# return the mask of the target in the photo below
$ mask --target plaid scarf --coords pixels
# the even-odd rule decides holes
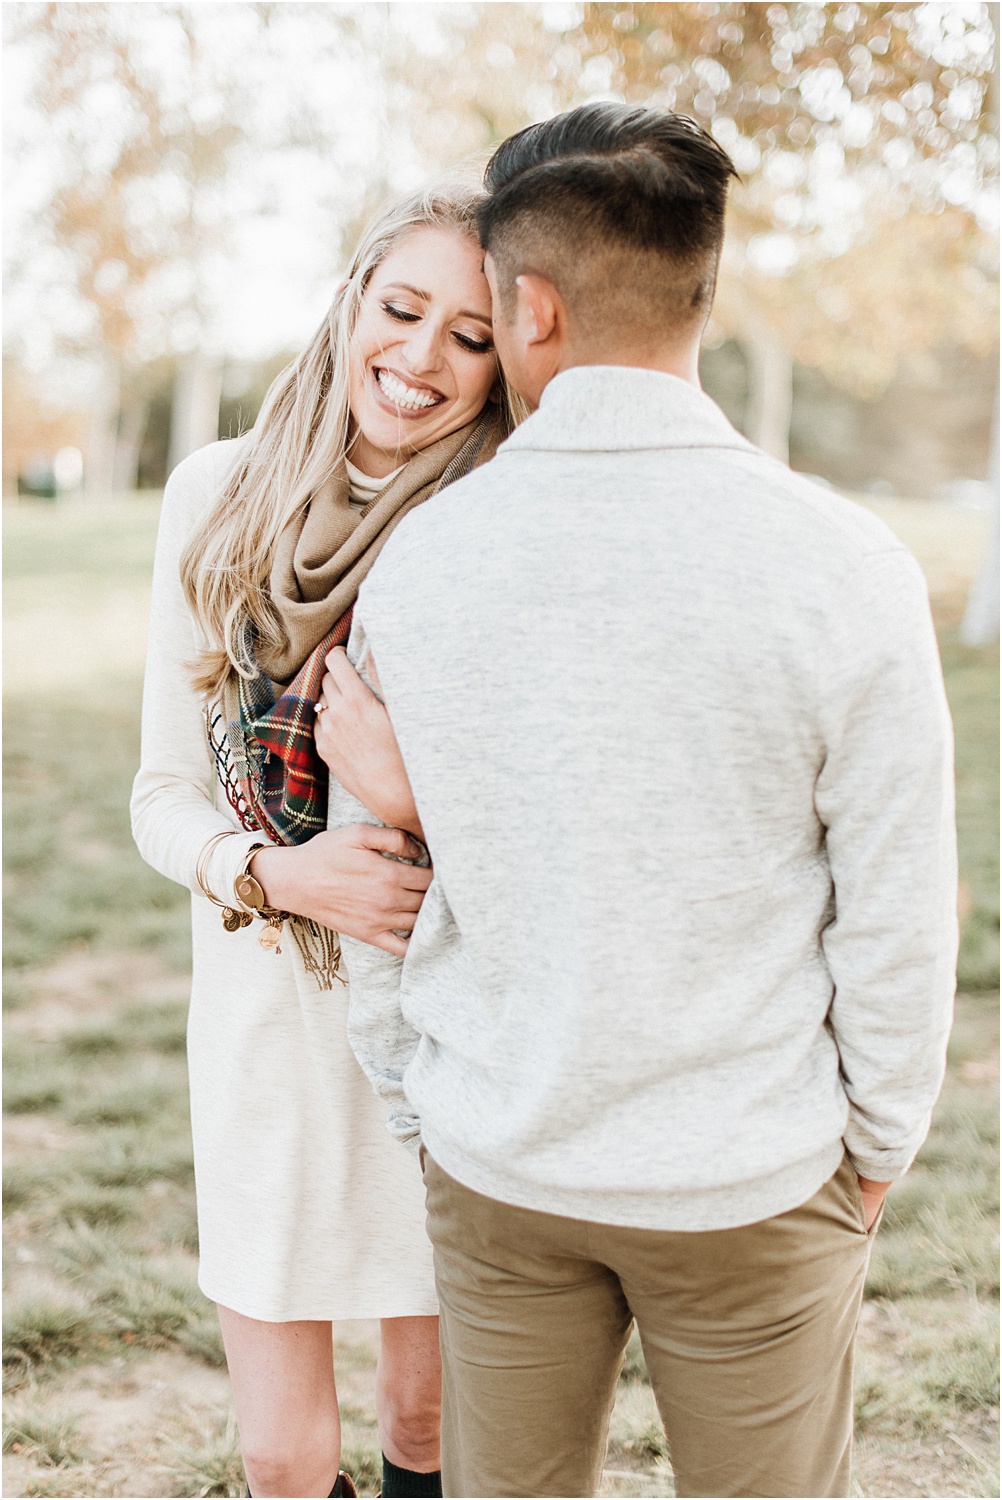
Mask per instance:
[[[282,534],[270,580],[271,596],[284,627],[285,642],[269,654],[260,652],[250,620],[244,622],[244,659],[257,662],[259,670],[251,680],[231,674],[219,705],[206,712],[208,739],[226,795],[242,826],[281,846],[302,844],[327,827],[328,770],[317,754],[314,739],[315,710],[329,650],[347,642],[357,590],[395,526],[411,509],[492,457],[505,434],[495,408],[489,407],[472,423],[416,454],[395,479],[360,512],[352,510],[344,464]],[[323,988],[329,988],[338,959],[325,928],[297,916],[291,923],[304,957]]]
[[[327,637],[313,651],[286,689],[280,692],[263,672],[251,680],[232,677],[224,695],[223,712],[212,716],[208,735],[229,802],[247,831],[262,831],[276,845],[302,844],[326,827],[329,777],[327,766],[317,755],[314,738],[315,704],[320,695],[327,653],[348,640],[353,610],[351,606]],[[245,648],[253,649],[252,628],[245,622]]]

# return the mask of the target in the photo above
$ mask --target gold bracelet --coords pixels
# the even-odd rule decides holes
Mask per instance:
[[[250,848],[241,870],[234,881],[234,891],[237,902],[242,907],[241,916],[248,923],[254,915],[263,918],[265,925],[259,936],[259,943],[265,950],[281,953],[280,945],[284,921],[289,918],[290,914],[267,905],[262,886],[250,872],[249,867],[256,853],[269,846],[264,844],[256,844]]]
[[[224,839],[233,836],[235,831],[225,830],[211,837],[201,851],[196,866],[196,881],[205,897],[215,905],[220,906],[224,905],[214,894],[208,886],[205,877],[208,860],[214,847]]]
[[[234,932],[250,924],[252,919],[251,915],[237,910],[217,897],[208,885],[206,875],[208,861],[215,846],[224,839],[236,836],[236,830],[225,830],[211,837],[200,854],[196,868],[196,880],[202,892],[211,903],[221,909],[223,926],[226,931]]]
[[[268,846],[264,844],[258,843],[251,846],[240,870],[234,880],[234,893],[238,904],[245,910],[249,909],[255,914],[263,909],[266,904],[263,889],[260,884],[250,873],[250,866],[256,854]]]

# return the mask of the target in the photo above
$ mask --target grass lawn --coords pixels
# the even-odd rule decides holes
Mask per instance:
[[[138,747],[138,699],[156,506],[138,502],[97,508],[13,507],[6,518],[7,600],[5,1086],[5,1488],[8,1495],[122,1496],[240,1495],[244,1489],[214,1311],[198,1292],[184,1048],[188,954],[188,895],[144,867],[130,841],[126,803]],[[875,1496],[997,1496],[998,705],[998,651],[964,649],[955,636],[961,588],[975,550],[963,512],[900,506],[892,520],[923,561],[933,585],[949,692],[956,723],[963,929],[960,996],[947,1080],[928,1142],[908,1179],[894,1189],[875,1247],[861,1331],[857,1392],[856,1493]],[[607,1495],[672,1495],[663,1436],[637,1346],[631,1345],[619,1392],[604,1488]],[[372,1393],[375,1326],[350,1323],[337,1328],[339,1383],[345,1419],[345,1465],[370,1495],[379,1487]]]

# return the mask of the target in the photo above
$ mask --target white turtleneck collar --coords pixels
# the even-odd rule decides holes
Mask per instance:
[[[374,478],[366,474],[346,458],[346,468],[349,481],[349,496],[352,507],[360,509],[367,505],[391,483],[406,465],[402,465],[391,473],[380,478]]]

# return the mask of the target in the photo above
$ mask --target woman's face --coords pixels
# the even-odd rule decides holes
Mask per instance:
[[[362,471],[376,478],[389,474],[413,454],[470,422],[483,409],[495,383],[497,367],[492,336],[490,291],[483,273],[483,252],[476,242],[460,231],[421,226],[408,232],[375,270],[365,291],[350,346],[350,410],[352,419],[349,457]]]

